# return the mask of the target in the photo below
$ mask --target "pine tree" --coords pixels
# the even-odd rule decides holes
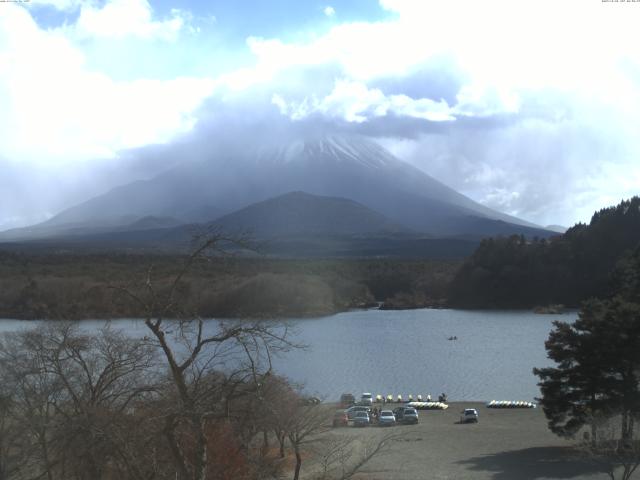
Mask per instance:
[[[590,423],[592,428],[592,441],[596,442],[595,418],[610,418],[618,415],[621,421],[620,436],[621,444],[628,444],[633,438],[635,420],[640,414],[640,284],[638,280],[640,269],[640,248],[635,253],[620,263],[614,277],[617,283],[615,296],[605,300],[591,300],[584,303],[578,319],[572,324],[557,322],[545,345],[550,359],[557,363],[556,367],[534,369],[534,374],[539,376],[542,395],[540,402],[547,417],[550,429],[560,436],[572,436],[585,425]]]

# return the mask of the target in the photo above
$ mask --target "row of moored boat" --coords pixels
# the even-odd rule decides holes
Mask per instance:
[[[432,402],[431,397],[429,394],[424,397],[422,395],[418,395],[415,397],[411,394],[404,398],[403,395],[399,394],[395,396],[393,395],[388,395],[384,396],[379,394],[375,396],[374,403],[404,403],[413,402],[436,403],[440,402]]]
[[[486,404],[486,408],[536,408],[536,404],[532,402],[524,401],[500,401],[492,400]]]
[[[440,402],[425,402],[415,401],[413,402],[408,402],[407,405],[411,407],[415,408],[419,410],[445,410],[449,407],[446,403]]]

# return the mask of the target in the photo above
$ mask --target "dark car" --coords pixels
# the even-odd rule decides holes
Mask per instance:
[[[355,398],[353,394],[349,393],[343,393],[340,398],[340,405],[344,407],[348,407],[354,404],[355,404]]]
[[[408,407],[402,406],[392,410],[395,416],[398,423],[409,424],[415,424],[419,423],[419,419],[417,410],[412,407]]]
[[[347,426],[348,424],[348,418],[347,414],[345,410],[339,410],[334,413],[334,414],[332,423],[333,427]]]
[[[405,408],[404,406],[400,406],[393,409],[393,411],[392,411],[395,416],[397,422],[401,422],[403,413]]]

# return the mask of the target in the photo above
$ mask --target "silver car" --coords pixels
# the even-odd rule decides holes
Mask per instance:
[[[396,424],[396,418],[392,411],[390,410],[382,410],[378,418],[378,425],[381,426],[392,426]]]
[[[473,408],[468,408],[470,409],[464,409],[461,413],[460,422],[463,423],[477,423],[478,421],[478,414],[477,410]]]
[[[369,426],[370,422],[369,414],[365,411],[358,411],[353,418],[353,426],[356,427],[364,427]]]

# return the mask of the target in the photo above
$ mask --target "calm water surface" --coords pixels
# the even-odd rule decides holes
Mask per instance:
[[[295,381],[304,383],[307,391],[331,399],[337,399],[342,392],[358,393],[368,391],[377,394],[430,394],[435,397],[443,391],[453,400],[531,400],[540,394],[531,368],[550,365],[543,345],[555,320],[574,321],[577,314],[541,315],[519,311],[471,311],[422,309],[402,311],[371,310],[347,312],[321,318],[293,320],[298,341],[309,346],[307,350],[291,352],[275,361],[276,370]],[[116,320],[111,323],[135,336],[148,333],[140,320]],[[26,328],[33,323],[0,319],[0,332]],[[104,321],[84,321],[84,329],[100,328]],[[455,335],[458,340],[447,340]]]

